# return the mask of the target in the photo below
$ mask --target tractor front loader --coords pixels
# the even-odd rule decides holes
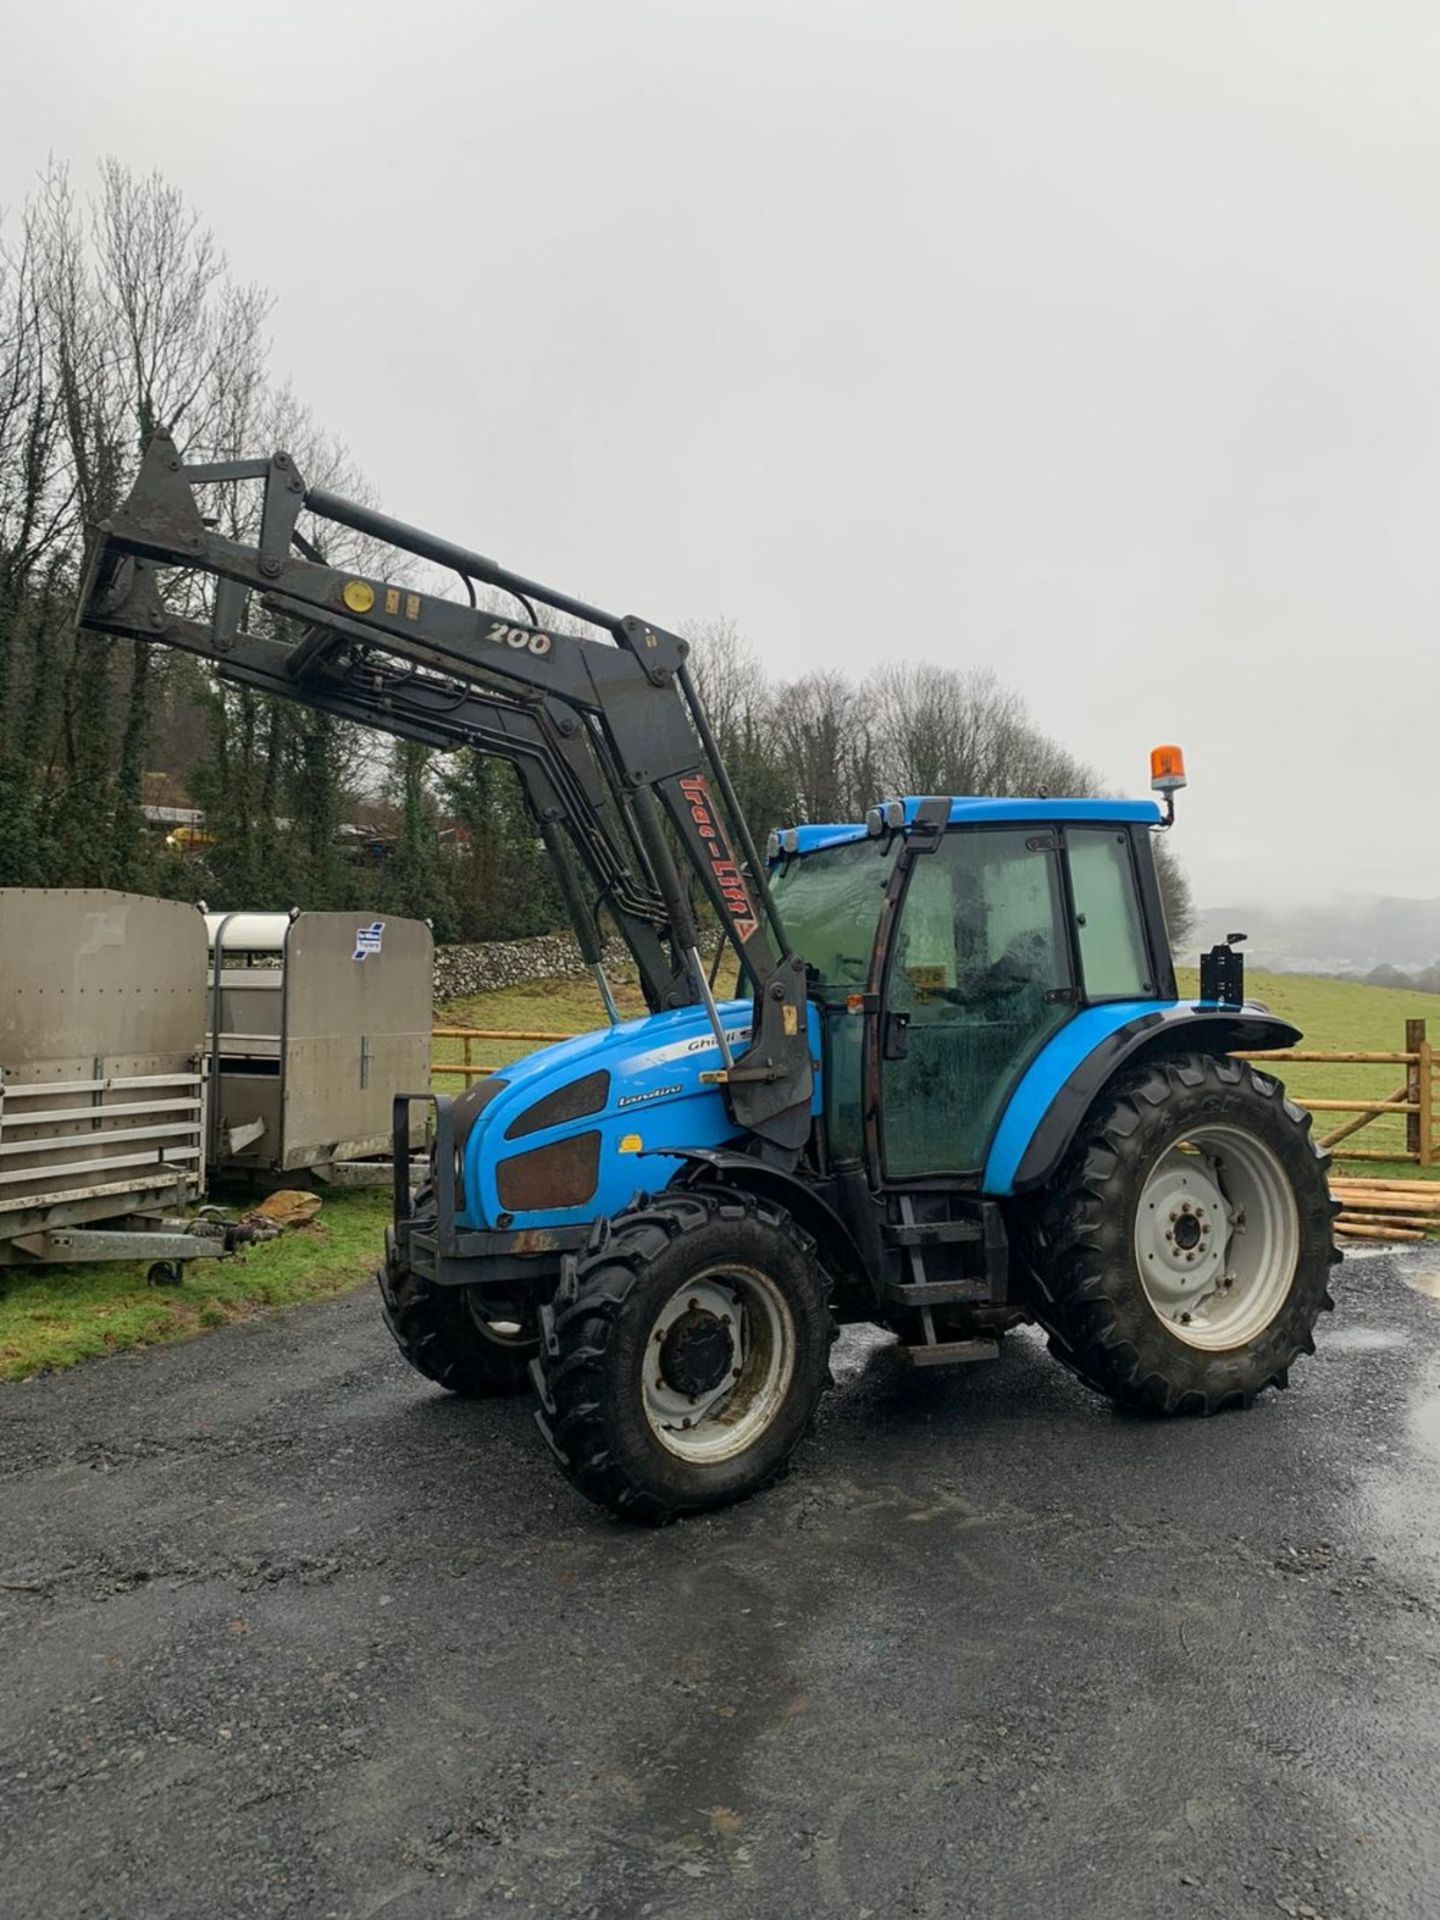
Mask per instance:
[[[686,641],[645,620],[614,615],[304,482],[287,455],[195,466],[162,433],[151,440],[129,499],[92,537],[79,619],[83,629],[185,648],[229,680],[444,749],[467,745],[512,762],[612,1017],[610,1026],[520,1060],[454,1098],[396,1089],[395,1214],[379,1279],[386,1320],[409,1363],[462,1395],[535,1390],[540,1425],[571,1481],[613,1511],[655,1523],[741,1498],[780,1473],[815,1415],[837,1324],[868,1320],[893,1328],[917,1367],[992,1356],[1007,1328],[1038,1321],[1060,1361],[1115,1403],[1150,1412],[1207,1414],[1248,1403],[1310,1350],[1335,1255],[1324,1160],[1279,1084],[1232,1053],[1294,1045],[1297,1030],[1244,1001],[1239,955],[1223,947],[1205,958],[1198,1002],[1178,997],[1151,849],[1184,775],[1173,749],[1155,764],[1165,802],[919,797],[877,803],[864,822],[791,827],[754,846],[690,674]],[[327,522],[458,574],[465,603],[324,560]],[[619,1022],[600,960],[605,920],[628,944],[650,1013]],[[701,956],[697,888],[738,958],[744,998],[716,1003]],[[263,488],[257,539],[224,538],[204,509],[235,482]],[[430,1178],[416,1195],[406,1180],[412,1102],[434,1108]],[[476,582],[513,597],[522,616],[480,609]],[[546,627],[535,602],[587,627],[585,636]]]

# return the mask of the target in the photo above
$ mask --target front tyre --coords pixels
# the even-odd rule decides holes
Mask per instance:
[[[1166,1414],[1208,1414],[1248,1403],[1269,1385],[1284,1385],[1293,1360],[1314,1350],[1313,1326],[1331,1302],[1327,1282],[1335,1260],[1325,1157],[1310,1139],[1310,1117],[1287,1100],[1279,1081],[1229,1057],[1193,1054],[1155,1061],[1119,1078],[1088,1116],[1056,1180],[1036,1206],[1032,1252],[1039,1318],[1056,1356],[1090,1386],[1129,1409]]]
[[[829,1375],[828,1358],[833,1335],[827,1280],[809,1239],[786,1212],[738,1191],[670,1191],[599,1224],[587,1250],[567,1269],[553,1307],[542,1314],[542,1348],[533,1371],[541,1402],[540,1423],[566,1474],[582,1493],[621,1516],[654,1524],[728,1504],[764,1486],[781,1472],[808,1428]]]
[[[509,1397],[529,1391],[529,1364],[539,1344],[532,1314],[527,1322],[522,1309],[496,1309],[477,1288],[442,1287],[390,1259],[376,1272],[384,1319],[403,1357],[414,1370],[456,1395],[468,1398]]]

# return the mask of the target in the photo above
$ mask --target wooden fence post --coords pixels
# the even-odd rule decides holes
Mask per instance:
[[[1406,1115],[1406,1151],[1415,1157],[1421,1167],[1432,1165],[1431,1059],[1425,1019],[1411,1019],[1406,1022],[1405,1051],[1414,1056],[1407,1064],[1406,1098],[1417,1110]]]
[[[1406,1096],[1417,1103],[1419,1111],[1407,1117],[1407,1145],[1416,1154],[1419,1166],[1427,1168],[1434,1164],[1433,1143],[1433,1109],[1432,1058],[1426,1019],[1406,1021],[1406,1049],[1417,1056],[1407,1076],[1411,1090]]]

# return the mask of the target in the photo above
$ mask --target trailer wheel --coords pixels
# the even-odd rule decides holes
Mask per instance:
[[[1038,1318],[1049,1334],[1051,1352],[1090,1386],[1125,1407],[1148,1413],[1206,1415],[1249,1404],[1267,1386],[1285,1386],[1294,1359],[1314,1351],[1313,1324],[1333,1303],[1327,1288],[1335,1251],[1325,1156],[1310,1139],[1310,1116],[1289,1102],[1279,1081],[1229,1057],[1191,1054],[1149,1063],[1118,1079],[1087,1118],[1052,1187],[1036,1205],[1030,1249]]]
[[[541,1400],[540,1425],[569,1479],[588,1497],[625,1518],[656,1524],[738,1501],[778,1477],[807,1431],[829,1377],[828,1355],[834,1335],[827,1280],[811,1240],[785,1211],[739,1191],[668,1192],[599,1224],[586,1250],[568,1266],[553,1307],[542,1310],[542,1348],[532,1371]]]

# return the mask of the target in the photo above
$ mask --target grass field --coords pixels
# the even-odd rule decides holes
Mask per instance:
[[[325,1297],[366,1282],[377,1261],[389,1209],[388,1190],[329,1195],[316,1224],[229,1260],[191,1264],[183,1288],[158,1290],[146,1285],[144,1264],[100,1265],[21,1272],[0,1270],[0,1379],[14,1380],[110,1352],[181,1338],[301,1300]],[[1305,1030],[1305,1045],[1321,1050],[1400,1050],[1407,1018],[1433,1018],[1435,1038],[1440,1042],[1440,998],[1303,977],[1249,973],[1249,993]],[[437,1006],[436,1024],[571,1033],[604,1025],[605,1016],[594,984],[585,978],[496,990]],[[1297,1097],[1384,1098],[1405,1078],[1403,1066],[1295,1065],[1276,1069]],[[544,1043],[496,1041],[475,1044],[472,1057],[477,1065],[499,1067]],[[1347,1143],[1382,1149],[1403,1147],[1403,1120],[1387,1116]],[[642,1015],[644,1002],[632,980],[614,983],[622,1015]],[[1353,1171],[1384,1176],[1414,1174],[1416,1169],[1397,1163],[1350,1163]],[[436,1041],[436,1059],[460,1061],[462,1042]],[[1317,1134],[1344,1123],[1345,1114],[1319,1116]],[[462,1079],[436,1076],[441,1091],[460,1091]],[[1182,994],[1198,990],[1194,972],[1181,974]]]
[[[435,1013],[435,1025],[546,1032],[561,1035],[581,1032],[606,1025],[607,1017],[594,981],[588,978],[539,982],[477,994],[438,1004]],[[532,1051],[544,1042],[489,1041],[473,1043],[471,1057],[475,1065],[496,1068]],[[624,1019],[644,1016],[647,1007],[636,982],[616,976],[610,981],[619,1011]],[[435,1041],[433,1057],[438,1061],[461,1061],[464,1053],[463,1042],[442,1039]],[[460,1075],[445,1079],[436,1075],[438,1091],[458,1092],[465,1082]]]
[[[377,1264],[391,1205],[388,1188],[334,1193],[311,1225],[226,1258],[191,1262],[180,1288],[151,1288],[146,1281],[147,1263],[92,1264],[32,1270],[0,1269],[0,1380],[14,1380],[109,1353],[187,1337],[287,1304],[335,1295],[368,1278]],[[229,1211],[240,1213],[254,1198],[220,1191],[213,1197]]]

